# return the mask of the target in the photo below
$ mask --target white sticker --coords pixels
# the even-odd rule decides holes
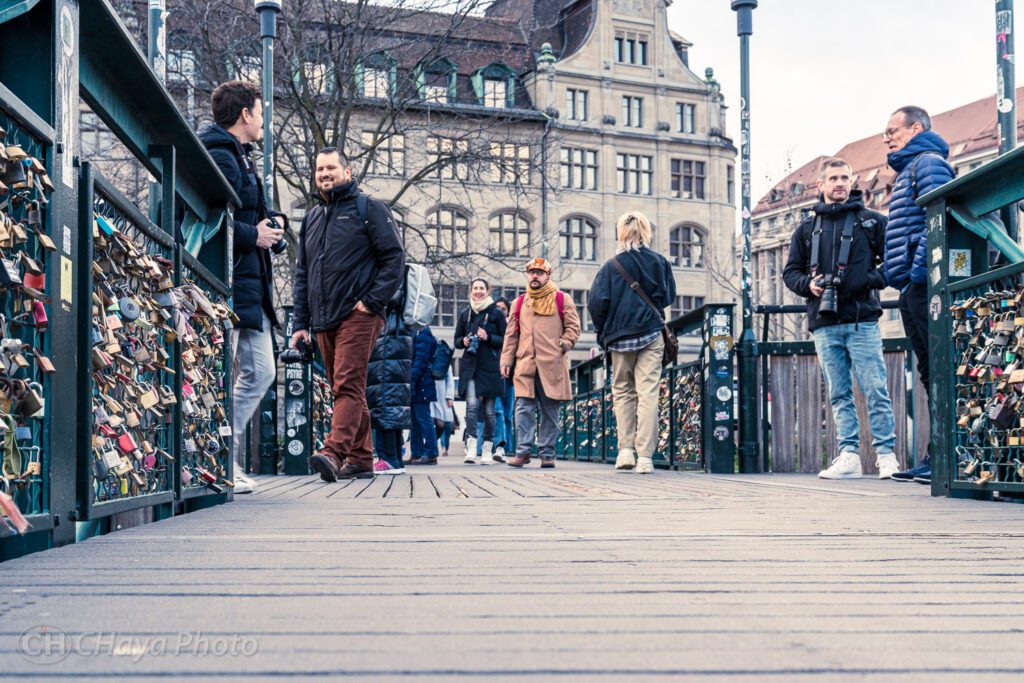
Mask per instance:
[[[723,386],[718,389],[716,393],[716,397],[722,402],[729,401],[732,397],[732,392],[730,388]]]
[[[941,298],[937,295],[933,295],[930,301],[929,311],[933,321],[938,321],[942,311]]]
[[[941,278],[940,268],[937,266],[931,269],[930,278],[933,286],[937,286]]]
[[[935,247],[932,251],[931,257],[931,261],[933,264],[940,263],[942,258],[942,251],[941,247]]]

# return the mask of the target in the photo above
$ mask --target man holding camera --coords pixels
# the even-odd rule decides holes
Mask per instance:
[[[279,324],[273,307],[271,284],[273,279],[270,251],[280,252],[285,248],[282,226],[270,217],[261,181],[251,157],[253,143],[263,138],[263,115],[260,89],[256,86],[242,81],[230,81],[217,86],[211,100],[214,124],[203,130],[199,137],[222,173],[240,199],[241,205],[234,214],[232,308],[240,320],[230,334],[236,370],[233,397],[234,473],[235,493],[252,493],[256,484],[246,477],[239,458],[247,425],[277,375],[273,352],[272,327]]]
[[[310,343],[310,331],[315,332],[334,400],[332,427],[323,450],[310,457],[309,464],[326,481],[373,477],[372,442],[370,417],[366,396],[367,374],[371,354],[384,323],[384,310],[404,281],[405,259],[401,238],[387,205],[360,193],[347,158],[337,148],[324,148],[316,157],[317,204],[303,219],[295,272],[292,347],[299,348]]]
[[[793,235],[783,276],[786,287],[807,299],[808,326],[813,335],[816,351],[828,384],[840,454],[818,477],[828,479],[861,478],[863,473],[859,444],[859,426],[852,388],[851,369],[868,403],[871,434],[880,479],[889,478],[900,469],[893,451],[895,443],[895,423],[887,387],[887,377],[878,322],[883,310],[874,291],[885,287],[885,280],[878,268],[884,253],[886,219],[881,214],[865,209],[860,191],[851,189],[852,173],[850,166],[841,158],[830,158],[823,163],[817,183],[821,196],[813,214],[802,222]]]

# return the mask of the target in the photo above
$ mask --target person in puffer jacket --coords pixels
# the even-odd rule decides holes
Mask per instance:
[[[888,164],[897,174],[892,193],[886,236],[884,271],[887,284],[900,291],[900,309],[904,328],[913,348],[921,381],[926,391],[930,388],[928,362],[928,270],[927,219],[925,209],[916,204],[917,199],[953,179],[956,173],[947,161],[949,146],[931,127],[930,117],[925,110],[914,106],[905,106],[894,112],[882,137],[889,149]],[[926,457],[916,468],[892,475],[894,481],[916,481],[930,484],[930,457]]]
[[[382,462],[389,466],[376,468],[376,474],[400,474],[404,472],[401,450],[403,441],[402,430],[412,428],[411,378],[413,354],[413,337],[402,321],[401,312],[404,292],[400,289],[388,306],[385,326],[375,344],[368,366],[366,395],[378,453]]]

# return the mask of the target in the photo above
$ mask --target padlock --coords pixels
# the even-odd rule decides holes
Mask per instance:
[[[39,332],[44,332],[48,327],[48,318],[45,306],[43,302],[38,300],[32,301],[32,312],[36,327]]]
[[[232,436],[232,429],[225,419],[218,428],[218,433],[220,437],[224,438],[228,438]]]
[[[192,482],[193,476],[191,472],[185,467],[181,467],[181,482],[182,486],[187,486]]]

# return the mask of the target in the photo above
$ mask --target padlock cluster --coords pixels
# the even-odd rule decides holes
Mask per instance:
[[[222,295],[207,287],[186,268],[187,279],[175,293],[179,307],[176,312],[176,328],[181,345],[183,447],[181,469],[181,489],[206,488],[218,493],[235,485],[228,477],[232,431],[228,418],[226,402],[226,334],[238,320]]]
[[[55,373],[55,367],[46,354],[48,319],[47,275],[49,256],[57,247],[47,233],[46,208],[54,188],[43,163],[44,151],[41,144],[4,116],[0,116],[0,443],[3,449],[0,475],[0,533],[24,533],[29,524],[23,515],[43,513],[42,475],[45,449],[50,441],[43,424],[46,417],[45,398],[49,384],[47,378]]]
[[[675,387],[673,397],[674,424],[675,430],[675,451],[674,456],[675,462],[697,464],[701,463],[702,435],[702,388],[699,368],[695,366],[689,369],[680,369],[674,378]]]
[[[315,373],[313,377],[312,386],[312,416],[313,434],[316,450],[322,449],[331,429],[333,414],[333,398],[329,384],[322,374]]]
[[[173,362],[174,339],[173,314],[176,303],[174,293],[174,265],[171,248],[150,238],[110,204],[98,195],[93,226],[91,361],[92,365],[93,465],[93,490],[96,503],[173,489],[173,408],[176,403]]]
[[[1024,286],[1014,291],[997,291],[956,301],[951,307],[955,356],[958,360],[956,370],[954,449],[956,456],[955,479],[984,486],[999,482],[1024,483]]]

